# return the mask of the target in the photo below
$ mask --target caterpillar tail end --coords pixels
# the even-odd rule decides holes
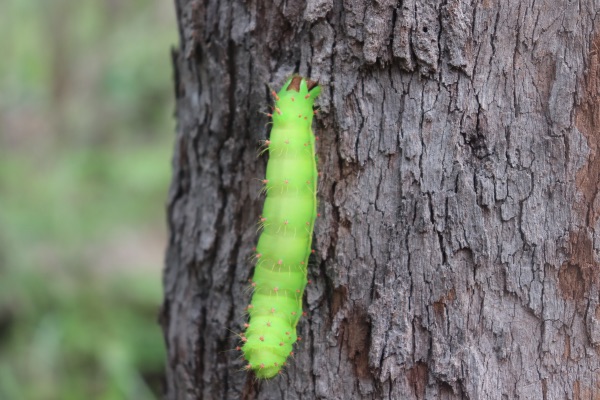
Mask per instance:
[[[260,351],[257,349],[253,350],[251,346],[246,345],[242,350],[245,354],[245,358],[248,360],[252,360],[249,367],[259,379],[270,379],[278,375],[284,366],[287,357],[280,354],[280,351],[273,351],[267,348]]]

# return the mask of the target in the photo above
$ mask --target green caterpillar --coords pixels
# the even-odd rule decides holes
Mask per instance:
[[[276,100],[272,117],[273,125],[269,140],[265,141],[269,154],[266,177],[263,181],[266,197],[260,223],[263,229],[256,248],[256,265],[251,284],[254,293],[247,309],[250,318],[241,337],[244,343],[241,349],[247,362],[246,369],[252,369],[258,378],[272,378],[280,372],[288,357],[293,354],[293,344],[297,341],[296,326],[302,314],[302,299],[307,280],[307,266],[311,248],[314,224],[317,213],[317,170],[315,152],[315,137],[311,129],[314,102],[320,91],[318,83],[296,75],[287,81],[279,93],[273,95]]]

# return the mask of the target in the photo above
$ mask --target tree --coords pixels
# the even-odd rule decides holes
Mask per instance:
[[[165,297],[161,318],[168,348],[166,399],[274,398],[373,399],[600,399],[600,271],[597,258],[600,250],[600,92],[598,2],[587,0],[444,0],[355,0],[261,1],[177,0],[181,45],[174,55],[178,124],[168,209],[170,234],[164,279]],[[261,382],[240,371],[243,363],[235,349],[249,295],[244,293],[253,265],[249,262],[262,202],[258,194],[266,160],[257,157],[258,141],[267,135],[268,82],[276,88],[294,71],[320,81],[324,87],[316,125],[320,168],[320,213],[315,230],[316,257],[308,272],[314,284],[308,286],[305,307],[309,316],[298,325],[303,341],[292,364],[281,378]]]

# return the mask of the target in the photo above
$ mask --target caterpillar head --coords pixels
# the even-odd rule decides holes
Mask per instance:
[[[273,115],[273,122],[279,122],[284,126],[288,124],[300,124],[310,126],[312,122],[314,101],[320,93],[321,89],[317,82],[298,76],[292,76],[283,86],[279,93],[275,96],[276,100]]]

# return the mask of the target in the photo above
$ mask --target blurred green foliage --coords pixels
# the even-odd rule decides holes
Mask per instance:
[[[161,0],[3,0],[0,4],[0,99],[0,399],[20,400],[87,399],[157,399],[164,367],[165,351],[157,316],[161,298],[161,267],[166,238],[164,204],[170,176],[171,137],[174,130],[171,72],[169,49],[178,41],[173,2]]]

